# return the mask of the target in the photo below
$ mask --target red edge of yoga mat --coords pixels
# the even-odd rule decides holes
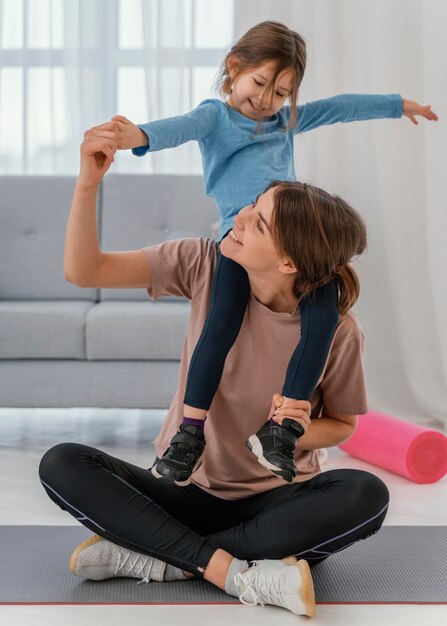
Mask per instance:
[[[443,433],[375,411],[369,411],[366,415],[359,415],[357,428],[352,437],[347,441],[339,446],[342,450],[355,457],[393,472],[418,483],[424,484],[438,482],[447,472],[447,438]]]
[[[242,602],[235,602],[0,602],[0,606],[8,605],[21,606],[46,606],[50,605],[65,606],[90,605],[129,606],[176,605],[209,605],[232,606],[238,606],[243,607]],[[340,602],[332,601],[330,602],[315,602],[316,606],[325,605],[447,605],[447,602],[439,601],[426,602],[422,601],[358,601]]]

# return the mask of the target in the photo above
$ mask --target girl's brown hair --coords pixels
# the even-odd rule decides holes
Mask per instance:
[[[238,63],[237,74],[257,67],[267,62],[272,61],[277,65],[272,79],[267,87],[272,88],[279,74],[287,68],[292,68],[294,75],[292,89],[290,95],[292,109],[288,128],[295,126],[297,118],[296,107],[298,90],[304,74],[306,62],[306,46],[303,38],[298,34],[279,22],[271,21],[264,21],[251,28],[235,43],[221,65],[217,79],[216,85],[222,97],[231,94],[231,85],[234,80],[230,77],[228,64],[230,57],[235,57]]]
[[[338,311],[344,315],[354,304],[358,298],[360,291],[358,275],[350,263],[354,257],[362,254],[367,247],[367,235],[366,226],[360,214],[337,195],[332,195],[317,187],[297,182],[274,181],[268,188],[274,188],[274,207],[272,219],[272,234],[276,248],[291,259],[298,272],[294,287],[295,297],[301,298],[334,279],[338,282]]]

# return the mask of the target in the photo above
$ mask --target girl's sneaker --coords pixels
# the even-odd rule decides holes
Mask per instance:
[[[281,425],[277,423],[271,424],[268,420],[260,429],[257,433],[249,437],[246,443],[249,448],[256,457],[261,465],[276,475],[291,483],[294,479],[297,472],[294,459],[294,452],[297,439],[304,434],[304,428],[297,422],[289,418],[284,418]]]
[[[169,482],[181,487],[186,486],[191,483],[191,475],[200,467],[206,442],[202,428],[188,424],[181,424],[179,430],[171,440],[169,448],[151,469],[151,473],[157,478],[162,478]]]
[[[309,565],[306,560],[300,560],[284,568],[284,561],[266,560],[254,561],[252,565],[246,572],[237,574],[234,578],[235,585],[241,590],[239,598],[242,603],[253,606],[259,604],[263,606],[267,604],[279,606],[287,609],[298,615],[305,615],[312,618],[315,614],[315,601],[313,581]]]

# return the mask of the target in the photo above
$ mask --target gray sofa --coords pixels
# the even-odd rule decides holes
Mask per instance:
[[[188,301],[180,298],[167,298],[154,302],[150,301],[145,290],[107,290],[83,289],[64,280],[63,257],[66,224],[76,177],[8,176],[0,179],[0,407],[99,407],[162,408],[169,405],[176,387],[178,368],[190,306]],[[102,184],[97,201],[98,230],[101,248],[108,251],[133,249],[185,236],[212,237],[217,211],[212,200],[205,196],[202,178],[197,176],[107,174]]]

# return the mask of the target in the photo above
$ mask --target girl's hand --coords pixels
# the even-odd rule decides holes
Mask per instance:
[[[118,143],[118,149],[123,150],[136,148],[142,146],[147,146],[149,142],[148,137],[141,129],[125,117],[120,115],[116,115],[111,119],[118,123],[119,132]]]
[[[297,400],[285,397],[279,394],[274,394],[270,414],[271,418],[277,423],[282,424],[283,419],[287,417],[293,419],[301,424],[306,431],[311,422],[310,416],[311,412],[311,406],[310,402],[303,400]]]
[[[117,149],[118,131],[118,126],[116,122],[110,122],[91,128],[84,133],[84,140],[80,148],[81,159],[79,181],[85,184],[92,185],[98,185],[114,160],[114,155]]]
[[[431,109],[431,105],[426,105],[424,106],[414,101],[403,99],[403,115],[408,117],[415,125],[418,125],[418,121],[416,119],[416,115],[422,116],[430,121],[437,121],[438,117]]]

